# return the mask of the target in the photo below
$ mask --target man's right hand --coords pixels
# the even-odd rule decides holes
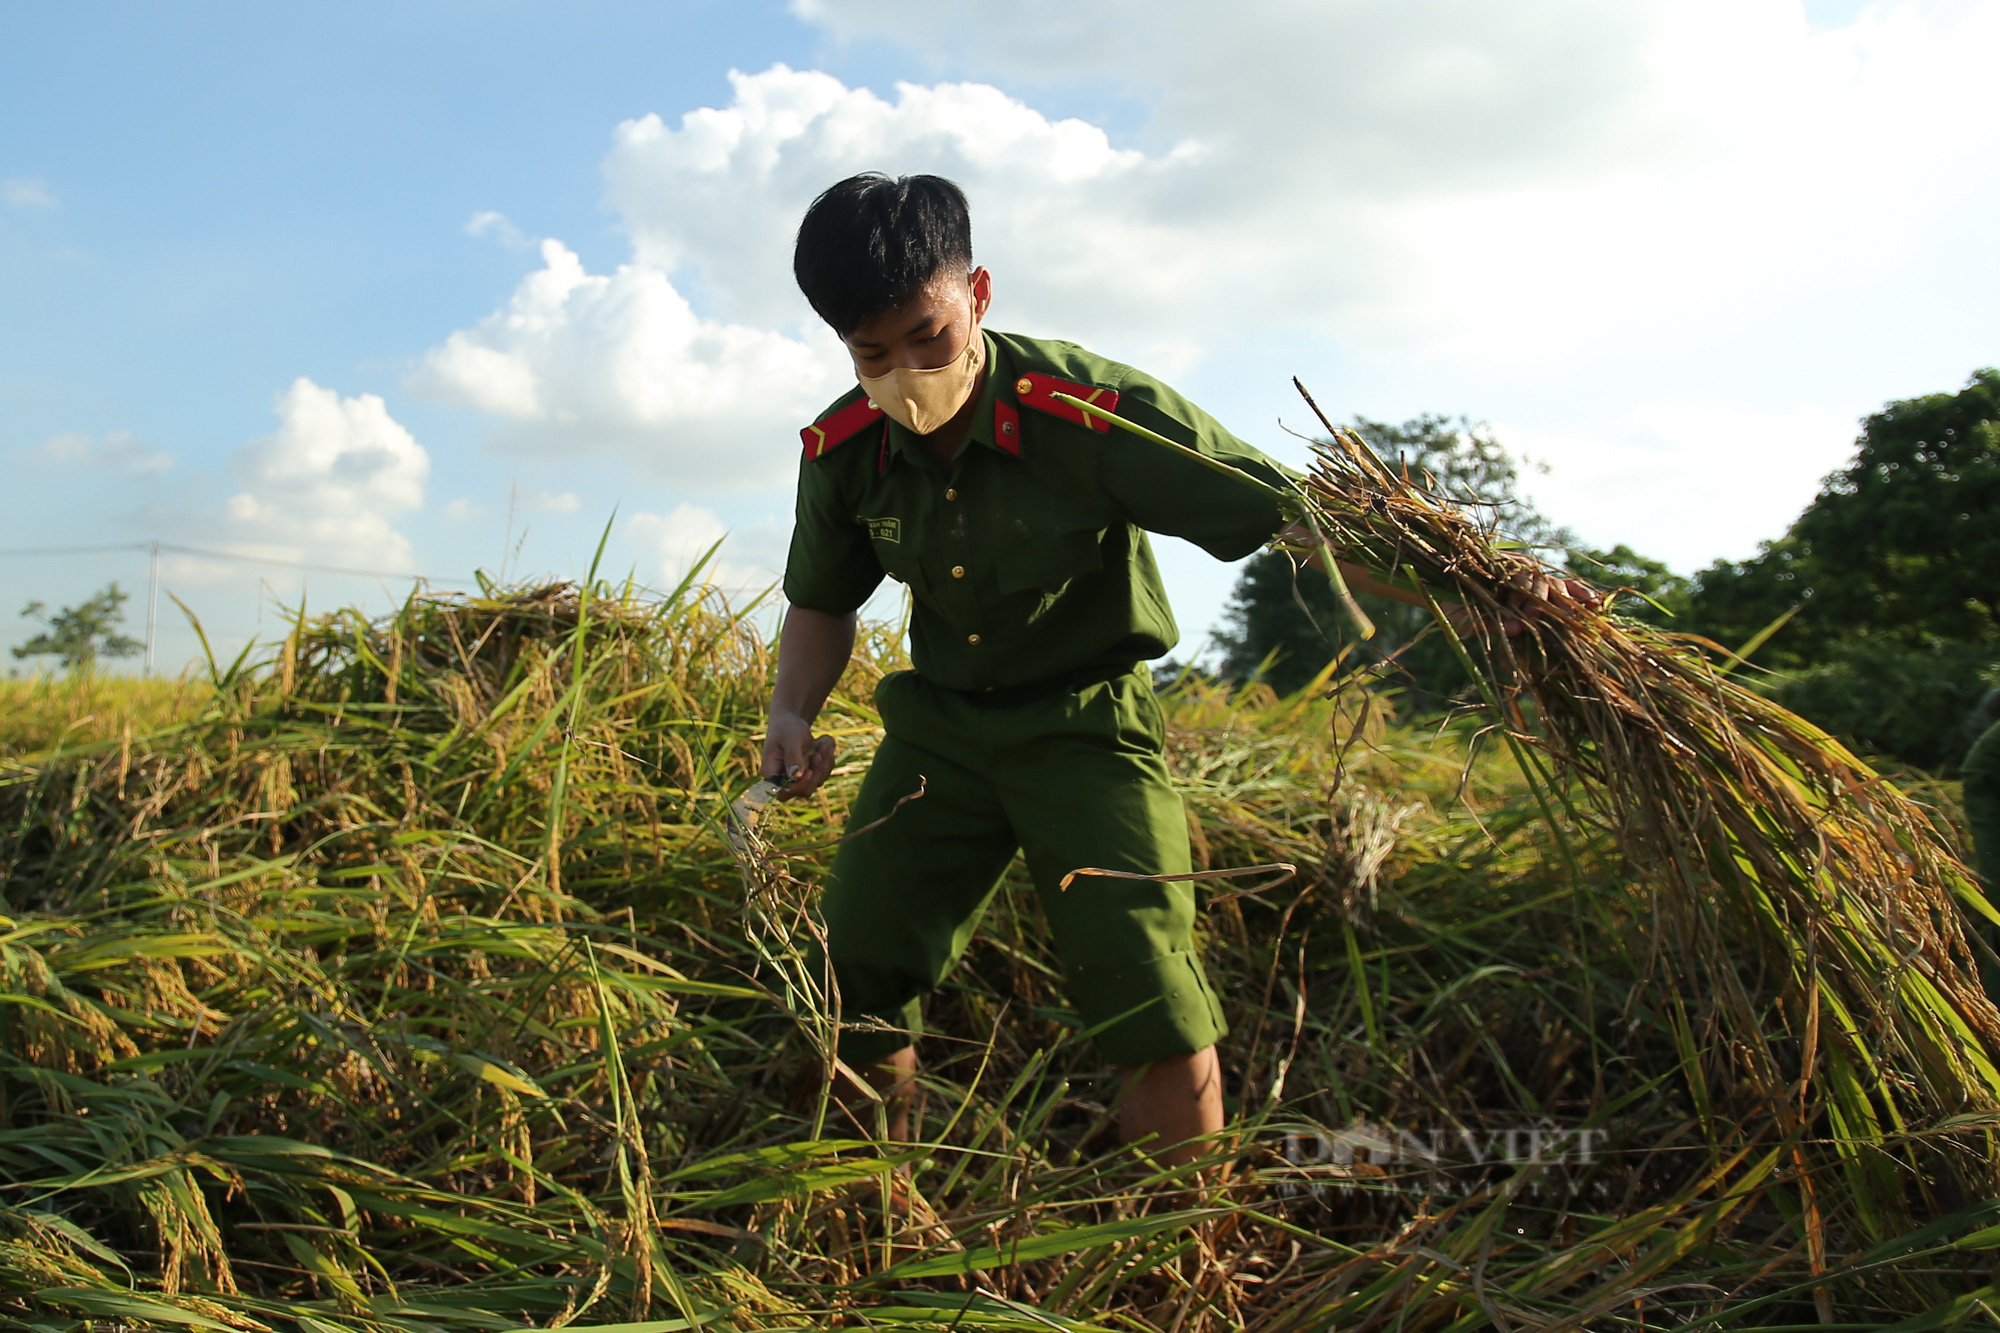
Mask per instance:
[[[795,605],[788,609],[781,633],[777,678],[773,690],[759,775],[780,783],[779,797],[796,799],[816,791],[831,773],[837,746],[831,737],[814,737],[810,728],[850,660],[858,624],[853,613],[838,616]]]
[[[836,755],[836,744],[831,736],[813,736],[810,725],[795,713],[774,711],[769,718],[760,768],[761,776],[782,784],[778,795],[787,799],[803,797],[818,789],[831,773]]]

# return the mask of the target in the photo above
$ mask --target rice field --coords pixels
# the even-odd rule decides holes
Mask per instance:
[[[827,1015],[801,962],[816,879],[878,732],[872,686],[904,662],[892,627],[871,629],[821,723],[844,747],[834,783],[765,822],[772,857],[750,893],[723,836],[722,811],[750,781],[773,655],[750,619],[690,585],[664,595],[592,583],[413,600],[388,617],[336,612],[198,683],[70,695],[10,685],[0,777],[0,1322],[22,1329],[395,1330],[859,1328],[1172,1331],[1992,1327],[2000,1220],[1989,1103],[1938,1104],[1941,1067],[1987,1059],[1980,1016],[1945,992],[1925,1012],[1964,1031],[1947,1052],[1912,1047],[1904,1008],[1833,1002],[1919,988],[1921,967],[1883,968],[1815,923],[1810,1014],[1747,908],[1723,893],[1692,930],[1594,785],[1548,781],[1484,712],[1418,727],[1336,665],[1291,699],[1187,677],[1165,688],[1171,755],[1204,869],[1289,860],[1302,874],[1273,890],[1214,885],[1201,930],[1232,1030],[1223,1047],[1232,1122],[1215,1171],[1167,1170],[1108,1133],[1112,1083],[1065,1004],[1024,875],[1011,874],[967,960],[933,1002],[912,1143],[877,1144],[828,1098]]]
[[[186,678],[171,680],[100,674],[62,675],[39,674],[23,678],[0,680],[0,755],[38,755],[133,734],[145,735],[199,713],[209,694],[206,681]]]

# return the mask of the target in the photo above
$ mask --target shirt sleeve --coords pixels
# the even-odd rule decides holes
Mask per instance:
[[[844,502],[831,464],[807,461],[801,465],[793,530],[783,584],[785,597],[791,605],[842,617],[860,608],[885,576],[866,530]]]
[[[1286,521],[1275,499],[1257,486],[1237,482],[1160,445],[1113,427],[1102,439],[1102,483],[1138,526],[1154,532],[1186,539],[1224,562],[1244,558],[1277,534]],[[1228,432],[1214,419],[1167,386],[1138,371],[1127,369],[1118,390],[1117,414],[1185,446],[1226,463],[1265,484],[1286,491],[1295,489],[1300,476]]]

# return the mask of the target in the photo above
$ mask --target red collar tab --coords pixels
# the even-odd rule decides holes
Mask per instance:
[[[1115,411],[1119,396],[1118,391],[1064,380],[1042,374],[1030,372],[1021,375],[1014,384],[1016,396],[1021,404],[1077,424],[1085,425],[1100,433],[1108,433],[1109,425],[1053,398],[1054,393],[1064,393],[1108,411]]]
[[[800,432],[807,462],[817,460],[886,414],[864,396],[827,415]]]
[[[994,406],[994,439],[998,448],[1016,458],[1021,457],[1021,442],[1018,410],[1003,397],[996,395]]]

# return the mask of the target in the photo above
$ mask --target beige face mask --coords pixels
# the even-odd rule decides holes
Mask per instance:
[[[874,405],[900,424],[919,435],[929,435],[950,420],[972,395],[985,361],[984,334],[975,323],[966,352],[945,366],[929,369],[898,368],[878,377],[856,376]]]

